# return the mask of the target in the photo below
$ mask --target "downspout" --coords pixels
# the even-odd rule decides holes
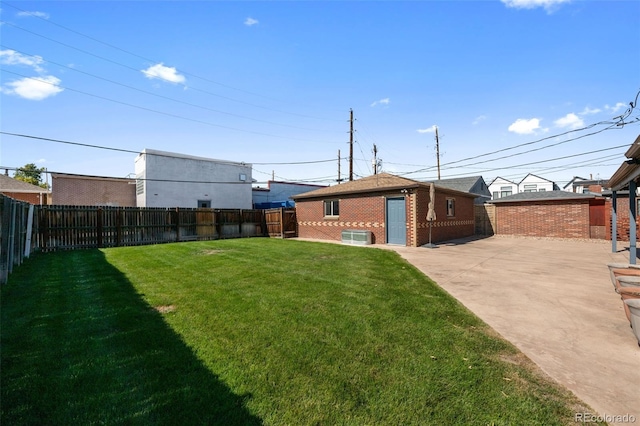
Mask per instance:
[[[617,253],[617,191],[612,191],[612,214],[611,219],[612,223],[611,227],[612,249],[612,253]]]
[[[414,190],[410,195],[411,197],[412,213],[412,239],[411,246],[416,247],[418,246],[418,217],[417,206],[418,190]]]
[[[629,214],[630,242],[629,246],[630,254],[629,264],[636,264],[637,254],[637,244],[636,215],[637,211],[636,206],[636,192],[637,186],[635,180],[631,180],[629,183]]]

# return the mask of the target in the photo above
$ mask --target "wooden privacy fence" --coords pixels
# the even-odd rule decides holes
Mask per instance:
[[[19,201],[13,199],[4,195],[0,194],[0,284],[5,283],[14,266],[20,265],[23,261],[25,257],[28,257],[31,251],[34,232],[33,220],[34,214],[34,205]]]
[[[41,206],[38,210],[38,249],[45,251],[64,249],[114,247],[174,242],[261,236],[265,236],[264,213],[259,210],[218,210],[203,208],[151,208],[117,207],[65,206]]]
[[[297,221],[295,208],[278,208],[274,209],[269,209],[264,211],[266,227],[269,236],[271,237],[288,238],[297,236]]]

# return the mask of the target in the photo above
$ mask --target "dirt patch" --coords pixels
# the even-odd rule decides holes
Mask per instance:
[[[154,307],[155,310],[163,314],[167,313],[174,312],[176,309],[175,305],[162,305]]]
[[[218,254],[223,252],[223,250],[213,249],[208,249],[210,250],[205,250],[201,251],[201,254],[206,255],[213,255]]]

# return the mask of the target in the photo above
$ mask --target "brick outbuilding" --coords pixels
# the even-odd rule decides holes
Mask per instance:
[[[420,246],[429,242],[429,224],[426,219],[429,201],[430,184],[400,177],[386,173],[382,173],[357,180],[301,194],[294,196],[298,225],[298,235],[303,238],[309,238],[341,241],[343,230],[358,230],[371,231],[373,244],[394,244],[412,246]],[[439,242],[474,235],[474,199],[476,195],[446,188],[435,185],[434,203],[436,218],[432,225],[432,242]]]
[[[556,191],[521,193],[491,201],[496,207],[495,211],[496,221],[496,235],[513,235],[537,237],[575,238],[587,239],[591,238],[606,239],[606,210],[605,199],[591,194],[583,194],[556,190]]]

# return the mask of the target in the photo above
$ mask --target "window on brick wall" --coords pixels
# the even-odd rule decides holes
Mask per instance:
[[[455,215],[455,199],[453,198],[448,198],[446,199],[447,217],[454,217]]]
[[[339,216],[339,200],[326,200],[328,201],[324,201],[324,216],[327,217],[335,217]]]

